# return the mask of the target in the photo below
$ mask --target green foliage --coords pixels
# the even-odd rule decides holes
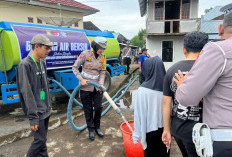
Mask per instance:
[[[141,29],[138,33],[139,39],[142,40],[143,40],[143,38],[146,34],[146,29]]]
[[[146,34],[146,29],[141,29],[138,33],[138,35],[134,36],[131,40],[131,44],[135,46],[138,46],[142,48],[145,47],[145,42],[144,38]]]
[[[212,8],[206,9],[204,11],[205,15],[206,14],[212,10],[214,8],[210,7]]]
[[[134,36],[131,40],[131,45],[142,47],[143,47],[144,43],[144,41],[140,40],[138,35]]]

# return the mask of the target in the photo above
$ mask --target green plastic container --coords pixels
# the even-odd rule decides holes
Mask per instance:
[[[3,31],[1,37],[1,38],[3,49],[5,61],[6,71],[11,70],[13,66],[14,65],[18,65],[20,61],[20,55],[19,48],[18,44],[17,39],[13,31]],[[2,57],[2,51],[0,47],[0,53],[1,51],[0,58],[0,70],[1,72],[5,70],[4,69]]]

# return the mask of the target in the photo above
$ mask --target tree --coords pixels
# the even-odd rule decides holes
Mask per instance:
[[[145,42],[144,38],[146,34],[146,29],[141,29],[138,33],[138,35],[134,36],[131,40],[131,44],[135,46],[144,47],[145,47]]]
[[[213,8],[212,7],[208,9],[205,9],[204,13],[206,14],[212,10]]]
[[[144,45],[144,41],[140,40],[138,35],[134,36],[131,40],[131,44],[135,46],[143,47]]]

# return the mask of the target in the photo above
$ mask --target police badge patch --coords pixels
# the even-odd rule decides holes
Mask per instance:
[[[80,54],[80,59],[84,58],[86,56],[84,54]]]

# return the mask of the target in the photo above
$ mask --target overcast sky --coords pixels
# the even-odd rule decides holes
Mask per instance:
[[[84,21],[91,21],[103,31],[106,30],[112,31],[119,32],[129,39],[130,39],[137,34],[140,29],[145,28],[145,17],[142,18],[140,15],[140,12],[138,0],[75,0],[82,3],[100,10],[98,13],[84,17]],[[232,3],[232,0],[199,0],[199,12],[198,14],[200,18],[200,15],[204,14],[204,10],[208,8],[218,6],[222,6],[227,4]]]

